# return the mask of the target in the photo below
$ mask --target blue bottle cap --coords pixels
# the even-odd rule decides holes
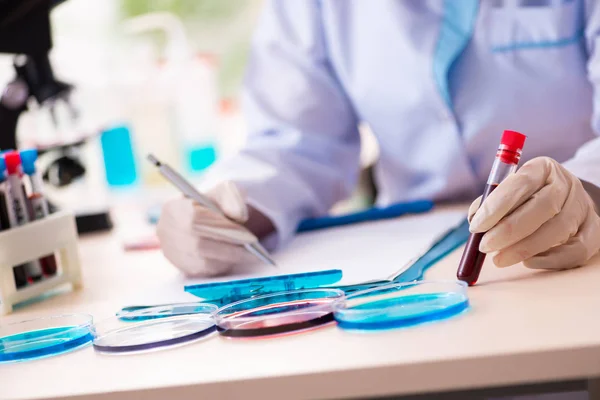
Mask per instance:
[[[35,163],[38,157],[38,153],[36,149],[29,149],[20,151],[20,154],[23,172],[28,175],[32,175],[36,172]]]

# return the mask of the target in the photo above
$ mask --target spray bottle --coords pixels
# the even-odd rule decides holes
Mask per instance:
[[[162,71],[161,81],[165,89],[163,93],[168,93],[170,100],[170,113],[172,117],[172,128],[176,135],[184,169],[189,173],[201,172],[212,164],[217,157],[216,147],[218,124],[218,97],[216,67],[209,57],[198,57],[191,48],[182,23],[178,18],[169,13],[151,13],[131,19],[126,22],[126,30],[131,33],[141,33],[153,30],[159,30],[165,33],[167,40],[164,51],[165,61]]]

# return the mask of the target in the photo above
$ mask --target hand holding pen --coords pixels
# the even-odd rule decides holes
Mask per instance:
[[[200,193],[179,174],[167,165],[149,154],[148,159],[159,168],[161,174],[180,190],[187,198],[173,200],[165,204],[162,209],[157,231],[163,252],[172,263],[189,275],[200,275],[207,276],[224,274],[230,270],[233,265],[251,261],[250,256],[268,264],[276,266],[269,254],[260,244],[257,238],[243,224],[248,220],[248,209],[241,194],[233,183],[227,182],[219,185],[206,194]]]

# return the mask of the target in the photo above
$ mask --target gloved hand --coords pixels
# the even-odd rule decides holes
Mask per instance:
[[[528,268],[539,269],[565,269],[580,266],[600,250],[600,218],[596,212],[594,203],[583,187],[581,181],[552,158],[540,157],[529,161],[514,174],[501,183],[487,198],[480,207],[480,198],[474,201],[469,210],[470,232],[486,232],[480,244],[480,251],[487,253],[497,252],[493,258],[494,263],[499,267],[506,267],[521,262]]]
[[[169,201],[163,206],[157,229],[157,233],[163,253],[167,259],[189,276],[213,276],[225,274],[230,271],[234,265],[246,262],[254,262],[253,256],[244,249],[243,244],[258,242],[257,237],[241,225],[248,220],[248,208],[245,203],[244,198],[233,182],[226,182],[218,185],[205,195],[213,200],[228,217],[240,223],[239,225],[187,198],[182,198]]]

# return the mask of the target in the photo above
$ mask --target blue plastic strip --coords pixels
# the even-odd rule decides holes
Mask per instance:
[[[216,305],[220,307],[234,302],[256,296],[272,293],[286,291],[318,288],[336,283],[342,279],[342,270],[326,270],[322,271],[285,275],[263,277],[231,281],[203,284],[185,286],[185,291],[203,299],[203,303],[207,303]]]
[[[329,228],[370,221],[394,218],[411,213],[420,213],[430,211],[434,205],[433,201],[425,200],[419,200],[414,202],[400,203],[382,208],[374,207],[364,211],[338,216],[328,216],[304,220],[299,225],[297,229],[298,233],[311,231]]]
[[[472,35],[478,11],[479,4],[479,0],[464,0],[460,1],[452,0],[444,0],[444,15],[438,38],[437,46],[435,51],[433,63],[433,70],[434,78],[441,95],[449,108],[453,109],[448,81],[451,67],[467,45]]]

